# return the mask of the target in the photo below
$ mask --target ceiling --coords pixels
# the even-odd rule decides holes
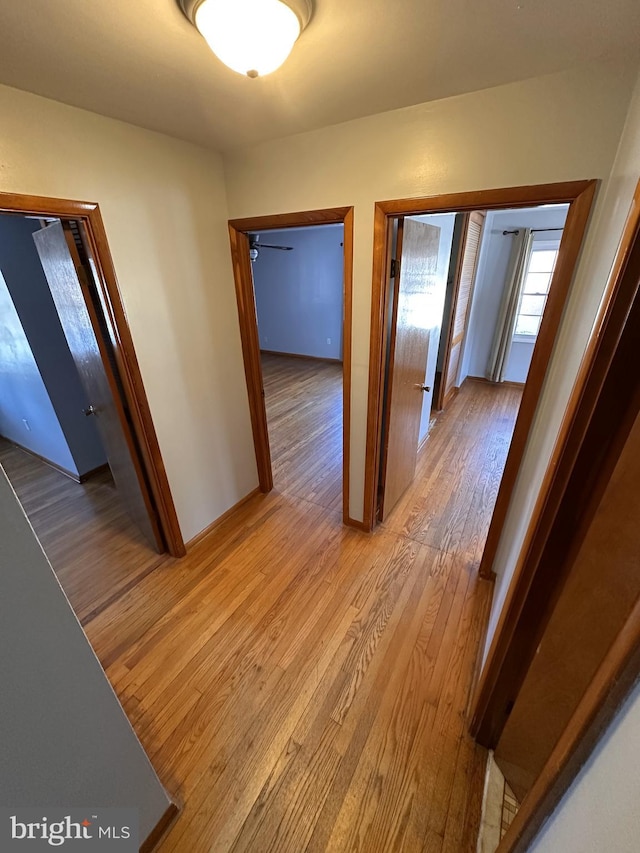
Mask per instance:
[[[402,107],[553,72],[602,56],[613,56],[637,50],[640,37],[640,3],[636,0],[334,0],[315,0],[314,16],[283,67],[270,76],[252,81],[229,70],[218,61],[172,0],[0,0],[0,79],[2,83],[221,150]]]

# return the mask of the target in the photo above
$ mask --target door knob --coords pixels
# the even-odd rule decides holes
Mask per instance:
[[[85,416],[96,415],[97,411],[93,405],[91,405],[87,408],[82,410]]]

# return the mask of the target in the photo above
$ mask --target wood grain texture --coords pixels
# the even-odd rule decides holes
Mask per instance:
[[[184,556],[186,550],[154,424],[118,282],[99,205],[95,206],[86,220],[78,219],[80,234],[91,267],[120,379],[123,396],[126,402],[131,424],[149,481],[168,551],[174,557]]]
[[[638,517],[640,510],[640,417],[637,417],[593,517],[575,554],[567,579],[547,625],[495,750],[495,760],[521,803],[539,775],[606,655],[640,596],[640,539],[638,535]]]
[[[177,817],[179,810],[176,804],[173,803],[168,806],[160,820],[149,835],[140,845],[140,853],[153,853],[158,847],[162,839],[169,829],[171,825]]]
[[[84,623],[86,631],[159,775],[183,810],[158,848],[161,852],[347,850],[474,851],[479,823],[486,752],[473,743],[466,731],[465,713],[493,587],[476,576],[481,536],[489,521],[500,466],[478,437],[505,429],[504,417],[513,419],[517,398],[513,391],[468,382],[434,429],[432,455],[422,454],[417,479],[389,520],[370,537],[342,525],[339,512],[278,490],[252,497],[179,561],[164,556],[122,596]],[[454,461],[460,452],[476,473],[473,501],[467,501],[469,482]],[[443,513],[435,520],[443,539],[426,534],[429,509],[437,497]],[[95,543],[90,535],[83,548],[92,555]]]
[[[490,648],[474,702],[472,729],[486,743],[497,743],[506,718],[505,711],[514,700],[525,675],[531,652],[542,633],[553,602],[560,591],[562,579],[554,567],[550,573],[542,571],[549,563],[542,560],[554,529],[562,531],[561,509],[582,450],[586,449],[581,476],[587,477],[597,468],[592,463],[602,450],[604,437],[608,435],[614,409],[624,402],[624,390],[628,391],[628,364],[635,360],[633,330],[628,337],[629,356],[626,365],[623,358],[618,367],[619,383],[614,378],[609,402],[601,408],[602,438],[595,432],[592,436],[591,451],[584,443],[625,328],[631,308],[637,298],[640,263],[640,185],[638,183],[598,316],[573,389],[527,532],[508,595]],[[576,500],[582,500],[591,495],[579,478],[573,483]],[[565,504],[569,520],[573,515],[570,504]],[[562,543],[565,537],[561,532],[556,541]]]
[[[494,209],[509,209],[513,207],[526,207],[537,204],[547,204],[572,202],[596,183],[592,180],[576,181],[472,191],[467,191],[442,195],[390,200],[379,203],[385,214],[389,216],[400,215],[419,215],[429,211],[440,212],[457,212]]]
[[[343,302],[343,366],[344,370],[343,407],[344,416],[343,431],[343,518],[346,523],[351,523],[349,508],[350,411],[351,403],[351,342],[353,251],[353,207],[343,207],[319,210],[230,220],[228,224],[245,371],[255,452],[261,490],[267,494],[273,487],[273,476],[266,411],[264,401],[264,386],[261,368],[257,314],[248,239],[249,232],[283,228],[342,223],[344,227]]]
[[[261,359],[273,470],[274,486],[279,492],[317,504],[329,510],[340,511],[342,503],[342,438],[343,434],[342,397],[343,375],[341,364],[298,357],[262,353]]]
[[[47,483],[15,469],[9,474],[26,504],[31,483],[30,515],[71,601],[82,613],[86,632],[155,768],[182,811],[159,847],[160,852],[340,850],[474,851],[478,831],[486,754],[467,734],[465,714],[493,588],[476,575],[482,534],[489,522],[505,440],[485,447],[484,436],[506,432],[518,403],[517,391],[468,382],[436,424],[420,460],[417,478],[385,525],[369,536],[342,526],[339,511],[277,491],[252,497],[191,548],[182,561],[155,554],[117,530],[110,486],[102,482],[82,500],[86,509],[72,508],[73,536],[61,513],[60,480],[73,490],[86,490],[44,465]],[[110,590],[120,577],[119,593],[100,602],[91,599],[101,582],[100,569]],[[442,508],[436,518],[429,513],[436,500]],[[73,553],[77,562],[61,565]],[[20,453],[31,466],[38,461]]]
[[[380,488],[380,519],[384,518],[392,509],[413,480],[417,458],[423,399],[422,388],[428,356],[431,327],[438,324],[437,308],[442,302],[441,286],[436,277],[440,232],[438,227],[406,218],[398,227],[398,247],[399,265],[395,283],[391,323],[384,426],[384,438]]]
[[[298,227],[306,225],[333,224],[342,223],[354,209],[350,207],[337,207],[317,210],[259,216],[230,220],[229,225],[234,229],[243,233],[273,229],[279,229],[289,227]]]
[[[526,853],[538,832],[586,762],[600,739],[606,732],[637,680],[640,669],[640,601],[636,604],[600,666],[528,795],[525,799],[498,849],[498,853]]]
[[[33,239],[79,379],[89,402],[95,411],[94,418],[120,498],[124,501],[132,518],[152,545],[161,553],[165,550],[155,509],[134,444],[120,396],[118,386],[101,333],[99,320],[92,298],[88,280],[82,266],[68,225],[56,222],[33,234]]]
[[[8,442],[0,438],[0,460],[58,577],[80,621],[84,623],[121,596],[144,575],[166,560],[153,550],[120,501],[112,478],[108,469],[80,484]]]
[[[562,246],[554,278],[555,296],[552,305],[546,313],[547,318],[544,334],[538,337],[526,388],[496,505],[481,569],[483,576],[491,578],[494,558],[540,392],[561,315],[586,227],[597,182],[589,180],[543,185],[458,193],[439,196],[378,202],[375,207],[370,359],[369,364],[369,389],[365,473],[365,522],[373,527],[376,515],[382,409],[384,334],[386,310],[390,235],[388,224],[392,216],[425,214],[432,212],[454,212],[516,208],[537,204],[569,202],[570,206],[564,232]]]
[[[32,456],[36,459],[68,477],[76,483],[83,483],[95,475],[109,469],[106,463],[95,468],[80,475],[63,467],[15,441],[0,435],[0,440],[7,441],[24,452]]]
[[[99,206],[95,203],[63,199],[0,192],[0,212],[47,217],[56,217],[77,222],[84,245],[95,275],[95,282],[121,381],[122,392],[126,401],[134,433],[154,498],[168,552],[175,557],[183,556],[186,551],[140,370]]]

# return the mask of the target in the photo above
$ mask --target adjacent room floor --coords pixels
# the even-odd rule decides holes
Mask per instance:
[[[0,461],[80,621],[85,623],[111,602],[121,597],[129,587],[154,568],[164,559],[150,547],[143,535],[129,518],[119,499],[109,469],[92,476],[85,484],[79,484],[35,457],[0,438]]]
[[[88,634],[162,780],[182,810],[162,847],[162,852],[265,851],[452,851],[474,851],[479,824],[486,753],[467,736],[465,718],[472,678],[491,596],[490,583],[478,580],[477,567],[520,397],[516,390],[468,382],[434,427],[421,458],[416,482],[384,525],[370,536],[342,526],[337,514],[309,500],[281,492],[255,497],[180,561],[167,559],[87,625]]]
[[[342,389],[343,377],[342,364],[303,358],[263,353],[261,358],[274,481],[275,487],[281,493],[311,502],[330,510],[342,510],[342,463],[343,457],[342,436],[343,412]]]

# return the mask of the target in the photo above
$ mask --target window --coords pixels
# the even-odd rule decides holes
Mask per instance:
[[[559,250],[559,240],[534,241],[528,263],[522,289],[516,322],[514,336],[531,340],[537,336],[545,306]]]

